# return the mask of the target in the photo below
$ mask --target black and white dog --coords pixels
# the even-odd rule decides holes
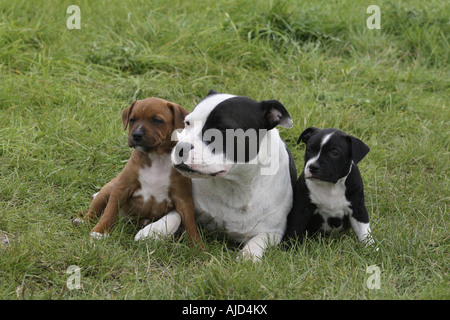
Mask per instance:
[[[212,90],[186,117],[184,130],[177,134],[178,142],[172,153],[173,166],[185,175],[192,178],[193,192],[197,222],[204,225],[209,230],[218,230],[225,231],[228,238],[244,244],[241,254],[244,258],[259,260],[268,246],[280,243],[286,230],[287,216],[291,209],[293,200],[293,187],[296,177],[295,163],[275,126],[292,127],[293,121],[284,106],[276,100],[269,100],[258,102],[246,97],[219,93]]]
[[[294,202],[293,207],[288,217],[288,225],[286,233],[286,239],[302,241],[306,231],[310,234],[320,231],[327,233],[334,231],[340,231],[352,227],[359,240],[367,245],[373,243],[373,239],[370,234],[369,217],[364,203],[363,182],[357,165],[369,152],[369,147],[360,140],[341,131],[334,129],[321,129],[310,127],[303,131],[298,140],[306,143],[305,162],[304,170],[295,184],[294,193]]]

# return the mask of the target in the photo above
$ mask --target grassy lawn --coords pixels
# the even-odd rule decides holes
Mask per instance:
[[[1,1],[0,8],[0,299],[449,299],[449,217],[450,67],[450,3],[445,1],[377,1],[381,11],[381,30],[366,28],[368,1],[197,1],[17,1]],[[130,155],[120,117],[121,111],[134,100],[154,96],[176,102],[191,110],[210,90],[252,97],[256,100],[277,99],[285,105],[294,120],[293,129],[279,129],[295,158],[299,173],[303,165],[304,145],[295,145],[299,134],[309,126],[338,128],[363,140],[372,150],[359,165],[365,185],[366,202],[377,250],[363,248],[352,231],[334,238],[308,239],[303,245],[287,250],[271,247],[260,263],[236,260],[240,248],[223,237],[200,228],[205,244],[204,252],[188,246],[184,235],[162,242],[134,242],[136,227],[120,219],[109,238],[93,242],[89,240],[90,226],[72,227],[71,216],[89,206],[92,194],[120,172]],[[75,3],[81,8],[81,29],[68,30],[66,8]],[[80,267],[81,288],[70,290],[66,284],[70,276],[66,271],[71,264]],[[370,265],[380,269],[380,289],[368,289],[372,273],[365,272]]]

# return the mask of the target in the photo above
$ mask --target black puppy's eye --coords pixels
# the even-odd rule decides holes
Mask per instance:
[[[336,150],[334,150],[334,149],[330,151],[330,154],[335,157],[336,157],[340,156],[340,152]]]
[[[163,123],[163,120],[162,120],[158,118],[152,118],[151,121],[153,124],[158,125]]]
[[[306,148],[306,152],[309,153],[313,152],[312,151],[312,149],[313,148],[310,147]]]

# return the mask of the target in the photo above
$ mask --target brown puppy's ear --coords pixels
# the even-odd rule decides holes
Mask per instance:
[[[168,106],[171,110],[173,114],[174,122],[174,129],[184,128],[184,119],[189,113],[190,112],[179,105],[172,102],[168,102]]]
[[[129,118],[131,114],[133,108],[136,102],[135,100],[130,106],[130,107],[125,108],[122,113],[122,120],[124,128],[125,131],[127,127],[129,122]]]

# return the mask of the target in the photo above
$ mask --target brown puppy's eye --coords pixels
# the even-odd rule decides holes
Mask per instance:
[[[151,121],[153,124],[158,125],[163,123],[163,120],[158,118],[152,118]]]
[[[132,124],[137,120],[133,117],[129,119],[129,123]]]

